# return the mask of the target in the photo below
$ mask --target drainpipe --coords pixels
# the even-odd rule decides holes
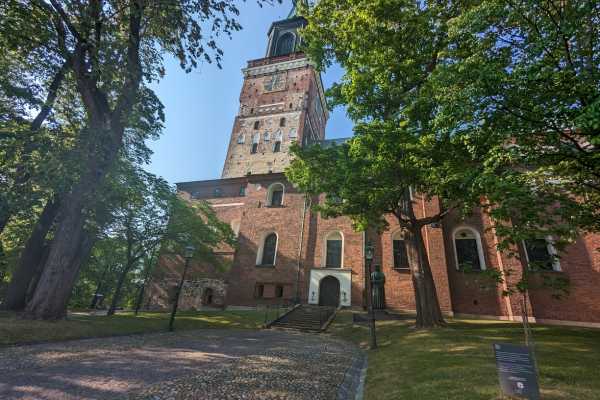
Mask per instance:
[[[303,247],[304,238],[305,224],[307,210],[310,206],[310,200],[308,195],[305,195],[304,200],[304,205],[302,215],[301,227],[299,244],[297,262],[296,292],[296,296],[295,303],[299,305],[301,301],[300,298],[300,287],[301,263]]]

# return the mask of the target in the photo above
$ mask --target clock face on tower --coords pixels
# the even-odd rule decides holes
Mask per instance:
[[[287,89],[286,88],[287,72],[277,73],[271,75],[264,78],[264,90],[267,92],[279,91]]]

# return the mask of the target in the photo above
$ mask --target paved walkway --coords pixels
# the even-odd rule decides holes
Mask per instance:
[[[358,349],[350,344],[324,336],[273,331],[234,331],[200,330],[172,334],[164,333],[112,338],[79,340],[52,344],[44,344],[0,349],[0,399],[150,399],[154,400],[207,399],[311,399],[337,399],[340,386],[351,364],[356,362]]]

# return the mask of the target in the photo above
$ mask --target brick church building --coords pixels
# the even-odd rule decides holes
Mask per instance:
[[[297,142],[304,146],[318,143],[325,147],[332,143],[324,137],[328,114],[321,77],[304,54],[298,51],[300,39],[297,30],[307,22],[292,12],[287,19],[273,23],[269,29],[266,57],[250,61],[244,69],[239,111],[234,120],[221,179],[179,183],[177,187],[181,196],[191,201],[208,201],[222,220],[230,224],[238,239],[238,248],[220,248],[221,266],[193,263],[180,300],[181,308],[253,306],[264,304],[302,303],[356,307],[363,306],[365,260],[364,251],[367,241],[375,246],[373,265],[380,265],[385,277],[385,305],[391,311],[415,311],[414,295],[405,243],[397,221],[390,217],[390,229],[382,234],[353,231],[349,218],[324,219],[309,207],[323,198],[308,199],[288,182],[283,172],[290,162],[290,144]],[[496,250],[497,239],[487,214],[476,213],[466,221],[451,215],[440,224],[427,226],[423,232],[442,312],[448,315],[463,315],[515,320],[522,316],[520,296],[503,297],[504,287],[482,288],[478,271],[488,268],[516,272],[507,279],[515,282],[520,279],[519,273],[531,261],[548,261],[555,250],[546,238],[521,245],[516,251],[521,257],[511,257]],[[541,280],[546,276],[564,277],[570,281],[570,295],[555,300],[548,289],[535,289],[530,292],[529,310],[537,321],[581,325],[600,326],[600,236],[579,237],[556,262],[549,261],[536,278]],[[166,308],[179,279],[183,258],[166,256],[161,258],[145,303],[150,308]],[[433,215],[439,210],[439,200],[426,201],[415,194],[413,198],[418,218]],[[465,272],[456,267],[466,262],[473,264],[473,271]]]

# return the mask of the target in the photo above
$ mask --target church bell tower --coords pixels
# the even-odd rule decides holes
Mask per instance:
[[[273,23],[268,32],[268,43],[265,58],[249,61],[247,67],[243,69],[244,81],[240,96],[240,107],[234,122],[227,154],[221,178],[232,178],[255,174],[281,173],[290,164],[289,146],[295,141],[305,145],[324,139],[326,122],[328,117],[323,87],[320,75],[301,50],[302,41],[298,31],[308,22],[296,13],[295,1],[294,6],[288,18]]]

